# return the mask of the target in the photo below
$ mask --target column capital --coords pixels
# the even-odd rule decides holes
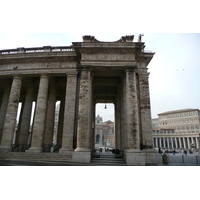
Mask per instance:
[[[40,77],[49,78],[52,76],[49,74],[43,73],[45,74],[39,74]]]
[[[151,73],[146,72],[148,73],[141,72],[136,73],[139,75],[139,79],[141,77],[146,78],[144,77],[149,78],[149,74]]]
[[[20,81],[23,77],[23,75],[17,74],[15,75],[13,75],[13,79],[20,79]]]
[[[81,71],[88,71],[93,67],[91,65],[81,65]]]
[[[72,77],[77,76],[78,72],[72,72],[74,73],[66,74],[66,77]]]
[[[126,65],[125,67],[125,71],[128,72],[135,72],[135,70],[139,67],[136,65]]]

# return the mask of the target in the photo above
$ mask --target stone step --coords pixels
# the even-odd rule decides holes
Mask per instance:
[[[34,153],[18,152],[8,152],[6,153],[2,153],[0,154],[0,158],[4,159],[17,160],[40,160],[38,161],[43,160],[62,161],[71,161],[71,157],[70,155],[66,155],[54,153]]]
[[[93,166],[127,166],[127,165],[123,157],[121,156],[117,156],[116,158],[115,154],[105,153],[101,153],[99,158],[92,158],[90,165]]]
[[[40,153],[14,152],[7,152],[5,153],[1,152],[0,155],[0,159],[10,160],[35,161],[43,161],[48,162],[55,161],[62,162],[66,162],[70,163],[72,160],[72,156],[70,155],[55,153]],[[125,161],[122,157],[118,158],[115,157],[115,154],[102,154],[101,153],[100,158],[92,158],[90,164],[85,164],[83,163],[82,165],[91,166],[127,166],[126,162]],[[74,165],[81,165],[81,164],[74,163]]]
[[[101,158],[103,159],[99,158],[99,160],[97,157],[96,159],[92,159],[93,162],[126,162],[122,159],[105,159]]]

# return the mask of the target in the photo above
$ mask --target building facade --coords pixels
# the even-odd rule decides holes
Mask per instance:
[[[105,122],[103,122],[103,118],[98,115],[96,118],[95,131],[95,147],[114,147],[115,149],[115,132],[114,128],[115,126],[114,122],[113,122],[109,120]]]
[[[59,147],[59,153],[70,155],[73,162],[82,162],[89,163],[91,160],[91,151],[95,145],[94,133],[95,113],[95,104],[100,103],[113,103],[115,106],[115,147],[124,151],[124,158],[129,165],[145,165],[146,160],[151,163],[157,162],[157,158],[153,148],[153,140],[152,133],[148,77],[149,75],[147,66],[155,54],[144,50],[145,45],[140,36],[137,42],[133,42],[134,36],[123,36],[118,41],[112,42],[103,42],[99,41],[93,36],[83,36],[83,42],[73,42],[71,46],[55,47],[47,46],[39,48],[20,48],[0,51],[0,152],[7,152],[12,151],[11,146],[16,125],[16,119],[19,102],[22,102],[22,110],[20,114],[19,124],[15,142],[16,145],[27,145],[29,135],[30,123],[33,102],[35,102],[34,117],[32,127],[30,142],[30,146],[26,149],[25,153],[42,153],[46,146],[52,145],[53,141],[55,109],[56,102],[60,100],[60,107],[57,137],[57,144]]]
[[[154,147],[157,147],[171,149],[198,149],[199,147],[200,142],[199,138],[200,130],[200,110],[196,109],[184,109],[182,110],[178,110],[166,112],[159,114],[158,115],[158,119],[153,119],[152,122],[153,129]]]

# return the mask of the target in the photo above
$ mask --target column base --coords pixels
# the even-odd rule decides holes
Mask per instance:
[[[31,153],[42,153],[43,152],[43,148],[37,147],[30,147],[29,149],[24,152]]]
[[[73,149],[69,149],[61,148],[60,150],[59,148],[59,153],[63,154],[72,155],[73,151]]]
[[[0,146],[0,152],[11,152],[12,150],[13,149],[9,146]]]
[[[72,162],[83,163],[90,163],[91,161],[91,150],[85,149],[77,149],[73,152],[72,157]]]
[[[150,149],[145,150],[145,149],[141,151],[142,150],[133,149],[129,149],[124,151],[124,157],[127,164],[133,166],[144,166],[148,164],[158,164],[158,155],[156,151]]]

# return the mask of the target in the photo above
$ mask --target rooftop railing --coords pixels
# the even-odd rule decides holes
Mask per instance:
[[[0,50],[0,55],[18,54],[25,53],[35,53],[52,52],[61,52],[70,51],[74,51],[73,47],[71,46],[61,46],[53,47],[49,46],[45,46],[43,47],[29,48],[25,48],[21,47],[23,48],[12,49],[4,50]]]

